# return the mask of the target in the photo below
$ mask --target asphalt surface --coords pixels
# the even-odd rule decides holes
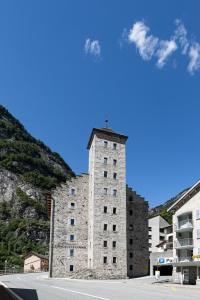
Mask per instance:
[[[47,274],[43,273],[38,273],[34,274],[27,274],[0,276],[0,282],[6,285],[17,294],[24,300],[93,300],[97,299],[104,300],[159,300],[167,298],[171,300],[191,300],[200,299],[200,287],[186,286],[181,287],[176,285],[171,284],[163,278],[163,282],[155,283],[155,278],[148,278],[114,281],[100,281],[92,280],[88,281],[82,280],[52,279],[48,279]],[[0,297],[1,300],[5,299]]]

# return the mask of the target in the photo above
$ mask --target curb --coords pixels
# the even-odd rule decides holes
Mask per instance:
[[[13,300],[25,300],[19,296],[10,289],[7,285],[0,281],[0,285],[3,286],[8,293],[8,295],[9,293],[12,298],[13,296]]]

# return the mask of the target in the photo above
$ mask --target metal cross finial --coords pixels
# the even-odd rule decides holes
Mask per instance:
[[[106,118],[105,123],[105,128],[108,128],[108,120]]]

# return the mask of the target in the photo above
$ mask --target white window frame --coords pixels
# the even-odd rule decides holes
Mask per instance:
[[[200,209],[197,209],[196,212],[196,218],[197,220],[200,219]]]
[[[113,196],[116,197],[117,197],[117,190],[115,188],[113,191]]]
[[[71,188],[70,190],[70,194],[71,196],[75,196],[76,194],[76,189],[75,188]]]
[[[74,234],[70,234],[69,237],[69,241],[73,241],[71,242],[75,241],[75,235]],[[71,239],[71,236],[74,236],[74,239]]]
[[[75,202],[70,202],[69,205],[70,210],[71,209],[75,209],[76,205]],[[73,203],[74,203],[74,206],[70,205]]]
[[[70,257],[74,257],[74,249],[73,248],[69,248],[68,251],[68,256]],[[73,255],[71,255],[71,251],[73,251]]]
[[[104,188],[104,195],[108,195],[108,188]]]

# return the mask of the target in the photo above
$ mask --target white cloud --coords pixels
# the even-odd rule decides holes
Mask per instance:
[[[177,19],[176,21],[175,19],[175,23],[177,27],[174,33],[174,40],[175,40],[179,43],[182,50],[182,54],[186,55],[187,51],[188,51],[189,45],[190,44],[187,37],[187,31],[184,25],[181,20]]]
[[[190,59],[187,69],[188,70],[190,74],[194,74],[194,72],[200,69],[200,44],[196,42],[191,45],[189,50],[188,55]]]
[[[162,41],[160,41],[158,48],[158,49],[155,55],[158,57],[157,66],[160,68],[162,68],[165,64],[168,57],[177,49],[177,45],[175,41],[173,40],[166,41],[164,40]]]
[[[89,38],[87,39],[86,39],[84,47],[85,51],[86,54],[90,54],[94,56],[99,57],[101,54],[101,48],[100,44],[98,40],[90,40]]]
[[[149,33],[151,29],[142,21],[135,22],[132,27],[129,31],[124,30],[122,37],[121,37],[124,41],[135,45],[139,53],[143,60],[147,61],[153,58],[157,59],[156,66],[159,68],[161,68],[166,64],[169,57],[178,49],[180,49],[181,54],[189,58],[187,69],[190,74],[194,74],[196,71],[200,70],[200,43],[196,42],[192,39],[188,37],[188,33],[186,28],[182,21],[176,18],[175,23],[176,27],[170,39],[163,40]],[[176,59],[176,67],[177,65],[177,57]]]
[[[150,29],[143,23],[145,22],[136,22],[130,30],[128,36],[128,41],[131,43],[135,43],[136,46],[139,52],[139,53],[144,60],[150,60],[152,57],[154,53],[158,43],[158,38],[151,35],[147,36],[148,33]]]

